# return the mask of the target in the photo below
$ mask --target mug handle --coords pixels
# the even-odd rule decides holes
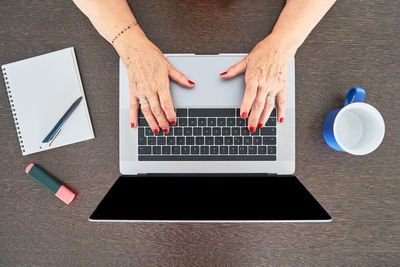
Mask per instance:
[[[356,102],[365,102],[365,91],[363,88],[357,87],[352,87],[347,94],[345,99],[344,106]]]

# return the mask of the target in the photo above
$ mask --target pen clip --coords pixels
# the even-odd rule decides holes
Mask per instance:
[[[61,126],[54,135],[49,141],[48,143],[48,147],[50,147],[53,142],[57,136],[58,136],[62,129]]]

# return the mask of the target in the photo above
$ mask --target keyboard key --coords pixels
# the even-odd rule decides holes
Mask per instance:
[[[144,115],[140,109],[139,108],[138,117],[140,118],[144,118]]]
[[[156,145],[156,137],[149,137],[147,138],[148,144],[149,145]]]
[[[229,146],[229,154],[238,154],[238,147],[236,146]]]
[[[215,135],[221,135],[221,128],[219,127],[213,127],[212,130],[212,134]]]
[[[172,146],[172,154],[180,154],[180,146]]]
[[[217,126],[226,126],[226,118],[217,118]]]
[[[147,127],[145,129],[145,135],[148,136],[154,136],[154,133],[151,128]]]
[[[268,154],[276,154],[276,146],[268,146]]]
[[[236,126],[245,126],[245,120],[244,120],[241,118],[236,118]]]
[[[258,154],[266,154],[267,151],[266,148],[267,150],[266,146],[258,146]]]
[[[181,136],[177,137],[176,138],[176,144],[179,145],[185,145],[185,137],[179,137]]]
[[[173,136],[173,128],[171,127],[169,131],[167,132],[169,133],[164,133],[164,136]]]
[[[252,137],[244,137],[244,145],[252,145]]]
[[[241,127],[241,135],[244,135],[242,136],[246,135],[250,135],[250,132],[247,127]]]
[[[260,133],[261,131],[261,135],[276,135],[276,131],[275,127],[262,127]]]
[[[186,145],[194,145],[194,137],[186,137]]]
[[[260,131],[257,127],[253,133],[251,133],[252,136],[256,136],[260,135]]]
[[[179,118],[178,121],[178,125],[181,126],[187,126],[187,118]]]
[[[178,108],[177,110],[176,108],[176,113],[177,117],[188,117],[187,110],[186,108]]]
[[[139,146],[138,149],[138,153],[141,154],[151,154],[151,146]]]
[[[219,136],[217,137],[215,137],[215,145],[223,145],[223,137]]]
[[[270,117],[276,117],[276,109],[274,108],[271,113]]]
[[[193,130],[193,135],[197,136],[201,136],[202,135],[202,131],[200,127],[194,127]]]
[[[199,154],[199,146],[192,146],[190,147],[191,149],[191,154]]]
[[[139,161],[276,161],[276,155],[171,155],[167,157],[163,156],[153,155],[139,155],[138,157]]]
[[[175,145],[175,137],[167,137],[167,145]]]
[[[243,143],[243,138],[241,137],[234,137],[234,144],[237,145],[242,145]]]
[[[162,137],[157,137],[157,145],[166,145],[166,137],[164,137],[160,136]]]
[[[253,137],[253,144],[256,145],[261,145],[262,143],[262,137],[258,136],[254,136],[256,137]]]
[[[148,124],[145,118],[138,118],[138,126],[148,126]]]
[[[203,130],[203,134],[204,136],[211,135],[211,127],[204,127]]]
[[[239,154],[247,154],[247,146],[239,146]]]
[[[220,154],[228,154],[228,146],[220,146]]]
[[[190,127],[185,127],[184,130],[184,135],[187,136],[191,136],[192,134],[192,128]]]
[[[189,126],[197,126],[197,118],[189,118],[188,121]]]
[[[210,149],[210,154],[218,154],[218,149],[219,151],[218,146],[211,146]]]
[[[235,126],[235,118],[227,118],[227,126]]]
[[[240,110],[240,108],[237,108],[236,111],[235,115],[237,116],[235,117],[241,117]]]
[[[209,154],[209,147],[207,146],[201,146],[200,149],[200,153],[203,154]]]
[[[232,135],[236,136],[234,135],[240,135],[240,128],[238,127],[232,127]]]
[[[267,126],[276,126],[276,119],[274,118],[269,118],[266,124],[264,125]]]
[[[161,154],[161,146],[153,146],[152,149],[153,154]]]
[[[202,127],[206,126],[207,122],[206,118],[198,118],[198,126],[204,126]]]
[[[171,151],[170,146],[162,146],[162,152],[163,156],[165,154],[170,154],[171,152],[170,153],[170,149]]]
[[[224,145],[232,145],[233,143],[233,137],[224,137]]]
[[[184,154],[189,154],[190,152],[190,146],[182,146],[181,149],[181,153]]]
[[[214,137],[205,137],[205,144],[208,145],[213,145],[214,143]]]
[[[232,109],[226,108],[209,109],[195,108],[190,108],[189,111],[189,117],[234,117],[235,115],[235,110],[233,107]]]
[[[196,139],[196,145],[204,145],[204,137],[196,137],[195,141]]]
[[[177,136],[182,136],[183,134],[183,128],[181,127],[177,127],[173,128],[174,130],[174,135]]]
[[[229,127],[223,127],[222,130],[222,135],[226,136],[230,136],[231,132],[231,131]]]
[[[263,145],[275,145],[276,143],[276,137],[263,137]]]
[[[138,144],[141,145],[146,145],[147,143],[147,139],[144,135],[144,128],[140,128],[139,126],[138,131]]]
[[[249,154],[257,154],[257,146],[249,146],[248,149]]]
[[[208,118],[207,121],[208,122],[207,125],[210,126],[216,126],[216,118]]]

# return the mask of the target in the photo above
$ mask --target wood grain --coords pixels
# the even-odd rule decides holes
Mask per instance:
[[[399,103],[400,73],[400,7],[382,0],[366,1],[338,1],[312,33],[296,54],[296,175],[335,219],[329,224],[162,224],[88,223],[87,218],[119,175],[118,164],[118,57],[112,49],[97,33],[85,16],[69,1],[9,1],[0,5],[0,65],[71,46],[75,47],[96,138],[82,143],[23,157],[20,152],[9,106],[2,81],[0,96],[0,202],[0,266],[32,265],[37,266],[90,266],[131,265],[142,266],[235,265],[239,266],[272,265],[395,265],[400,264],[400,137]],[[271,30],[285,1],[236,1],[230,0],[172,1],[140,0],[129,2],[141,25],[151,40],[165,53],[198,53],[247,52]],[[333,151],[324,142],[321,135],[321,126],[324,118],[329,111],[342,105],[345,93],[353,86],[361,86],[367,89],[367,101],[379,109],[386,121],[386,136],[380,148],[368,156],[356,157]],[[28,162],[36,162],[55,175],[77,193],[77,198],[68,206],[47,193],[23,172]]]

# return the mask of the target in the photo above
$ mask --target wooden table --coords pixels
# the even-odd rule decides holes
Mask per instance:
[[[96,138],[82,143],[23,157],[19,148],[9,106],[2,81],[0,97],[0,178],[0,266],[39,265],[47,266],[130,265],[212,265],[225,263],[231,265],[344,265],[351,264],[374,265],[395,265],[400,263],[400,137],[399,100],[400,78],[400,6],[382,0],[368,1],[338,1],[312,33],[296,54],[296,175],[334,218],[333,223],[275,224],[169,224],[89,223],[87,218],[119,175],[118,152],[118,58],[112,47],[101,38],[84,15],[69,1],[8,1],[0,5],[0,65],[71,46],[75,48]],[[143,0],[130,3],[138,20],[150,39],[165,53],[196,53],[247,52],[271,30],[283,5],[284,1],[185,1],[177,0],[171,1]],[[370,155],[358,157],[334,151],[325,144],[321,134],[322,121],[328,112],[342,105],[345,93],[353,86],[365,87],[367,91],[367,101],[379,109],[386,121],[386,134],[382,145]],[[68,206],[49,194],[24,173],[25,166],[32,161],[38,163],[59,178],[77,193],[77,198]]]

